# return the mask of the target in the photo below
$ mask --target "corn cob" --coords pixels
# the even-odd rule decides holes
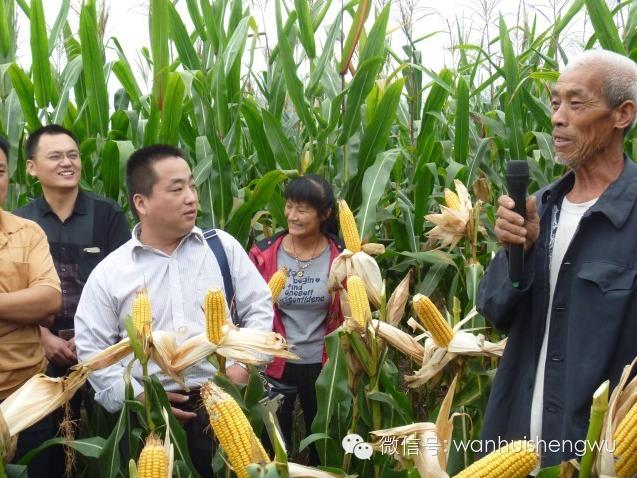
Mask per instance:
[[[224,450],[232,467],[239,478],[248,478],[247,466],[252,463],[269,463],[270,460],[261,443],[255,434],[247,418],[239,406],[231,396],[211,381],[201,387],[201,396],[209,416],[210,424],[220,444]]]
[[[451,209],[459,211],[460,209],[460,200],[457,194],[449,189],[445,189],[444,194],[445,202],[447,207]]]
[[[616,460],[615,465],[616,473],[619,478],[626,478],[634,476],[637,471],[637,402],[631,408],[625,416],[623,417],[614,433],[614,437],[615,448],[614,453]]]
[[[347,290],[351,311],[352,318],[360,328],[365,328],[371,318],[371,311],[364,283],[360,277],[354,275],[347,278]]]
[[[220,343],[223,338],[223,332],[222,328],[226,321],[226,300],[223,292],[219,289],[209,289],[206,294],[204,305],[204,311],[206,322],[206,329],[208,340],[216,345]]]
[[[146,289],[138,291],[132,305],[132,316],[133,324],[139,335],[144,339],[148,339],[151,334],[151,324],[152,316],[150,303]]]
[[[515,441],[506,445],[477,461],[463,471],[453,477],[456,478],[526,478],[529,474],[538,464],[538,456],[532,443],[524,441]]]
[[[453,337],[453,331],[431,300],[426,296],[419,294],[413,297],[413,306],[417,316],[424,326],[429,332],[436,345],[440,347],[447,348]]]
[[[339,219],[341,231],[346,248],[354,253],[361,251],[361,240],[359,235],[354,217],[345,200],[338,200],[339,210]]]
[[[138,474],[139,478],[168,478],[168,470],[169,460],[167,452],[160,438],[151,433],[147,439],[144,447],[140,455],[137,466]]]
[[[285,287],[287,280],[288,269],[285,267],[283,267],[273,274],[268,283],[268,285],[271,291],[272,299],[273,303],[276,303],[281,293]]]

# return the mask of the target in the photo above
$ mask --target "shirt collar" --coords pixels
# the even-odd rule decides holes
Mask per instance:
[[[87,214],[87,203],[88,199],[86,194],[80,189],[78,189],[78,193],[73,209],[72,215],[75,214],[83,215]],[[53,212],[50,207],[43,194],[40,197],[36,199],[36,205],[42,216]]]
[[[133,228],[131,235],[132,235],[131,242],[131,253],[134,259],[136,252],[144,249],[149,250],[156,251],[156,249],[146,245],[142,243],[139,239],[139,235],[141,231],[141,223],[137,223]],[[177,249],[183,245],[186,241],[191,240],[196,240],[200,242],[200,243],[204,243],[205,241],[202,230],[198,227],[194,226],[192,230],[181,239],[180,243],[177,247]]]
[[[618,178],[606,188],[595,204],[587,211],[586,216],[595,212],[599,212],[607,216],[616,228],[622,227],[626,221],[637,200],[637,165],[624,156],[624,167]],[[541,197],[542,203],[552,200],[558,201],[572,188],[574,181],[574,173],[570,171],[556,182],[543,193]]]

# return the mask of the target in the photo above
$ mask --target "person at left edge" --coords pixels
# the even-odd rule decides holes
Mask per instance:
[[[15,210],[14,214],[36,222],[44,231],[48,239],[50,250],[62,286],[62,307],[55,317],[51,328],[40,327],[43,348],[48,362],[47,375],[57,377],[66,375],[70,366],[77,363],[74,333],[74,316],[83,286],[92,270],[104,257],[130,239],[130,231],[123,211],[115,201],[80,189],[81,165],[80,153],[77,139],[73,133],[62,126],[51,124],[33,131],[26,140],[27,172],[38,180],[42,188],[42,195],[26,205]],[[62,476],[64,472],[64,449],[58,445],[49,451],[49,476]],[[78,393],[71,402],[72,419],[78,419],[82,394]],[[64,412],[60,409],[52,415],[53,425],[50,438],[55,437],[58,422],[62,419]]]
[[[6,212],[0,208],[0,403],[35,375],[45,370],[46,362],[40,338],[40,325],[49,326],[61,303],[60,282],[52,261],[46,237],[41,228],[35,223]],[[46,434],[50,428],[50,420],[46,417],[19,434],[14,462],[48,438]],[[0,207],[7,195],[9,179],[9,144],[4,138],[0,137]],[[30,464],[28,470],[30,476],[46,477],[48,468],[48,450],[44,450]]]

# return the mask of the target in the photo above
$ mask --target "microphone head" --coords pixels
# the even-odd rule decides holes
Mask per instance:
[[[529,171],[528,164],[526,160],[512,160],[507,163],[507,176],[524,176],[529,177]]]

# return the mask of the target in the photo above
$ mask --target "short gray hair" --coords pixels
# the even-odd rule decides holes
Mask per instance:
[[[620,54],[607,50],[600,49],[585,51],[575,57],[562,70],[562,74],[581,66],[597,65],[602,65],[605,76],[602,86],[601,93],[608,106],[615,109],[625,101],[629,100],[633,102],[637,109],[637,64],[629,58]],[[631,125],[632,128],[637,121],[637,114],[636,114]]]

